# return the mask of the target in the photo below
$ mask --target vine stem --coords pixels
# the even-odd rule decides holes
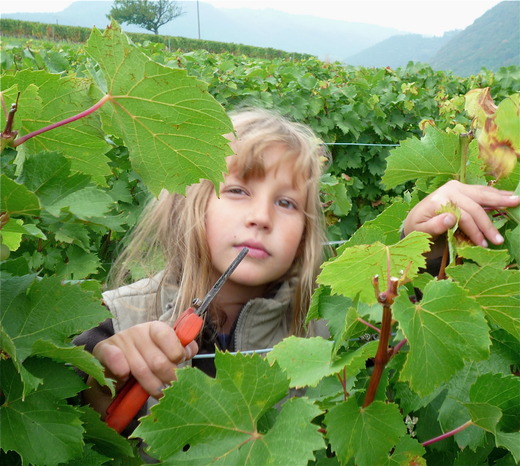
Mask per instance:
[[[455,429],[454,429],[439,436],[426,441],[422,443],[423,448],[424,447],[455,435],[456,434],[464,430],[468,427],[475,424],[470,420]]]
[[[343,371],[341,376],[338,372],[337,377],[341,384],[343,389],[343,393],[344,399],[345,400],[349,397],[349,393],[347,392],[346,385],[347,378],[346,371],[346,366],[345,368],[344,366]]]
[[[389,279],[389,286],[387,291],[382,293],[378,296],[378,300],[383,306],[383,311],[381,332],[378,346],[374,361],[374,367],[363,403],[362,407],[367,407],[374,401],[383,371],[390,357],[388,347],[391,333],[392,323],[392,315],[391,308],[394,299],[397,294],[398,279],[393,277]]]
[[[374,330],[378,333],[380,333],[381,332],[379,328],[374,325],[373,325],[369,322],[366,321],[360,317],[358,317],[357,320],[368,327]]]
[[[466,176],[468,156],[468,151],[469,145],[473,138],[473,134],[470,132],[460,136],[459,143],[460,150],[461,156],[461,167],[459,175],[459,181],[465,184],[466,180]]]
[[[16,147],[22,144],[31,138],[51,130],[83,118],[91,114],[97,110],[101,107],[108,101],[112,99],[112,96],[109,94],[105,94],[98,102],[88,109],[74,116],[68,118],[35,131],[21,137],[13,142],[13,147]]]
[[[406,343],[407,345],[408,340],[405,338],[399,342],[393,349],[392,354],[393,355],[397,354]]]
[[[443,280],[447,279],[445,269],[448,264],[449,254],[449,244],[447,240],[443,251],[443,255],[442,256],[440,269],[437,277],[439,280]]]

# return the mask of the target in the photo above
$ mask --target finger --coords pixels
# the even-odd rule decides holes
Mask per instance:
[[[93,354],[107,370],[107,376],[124,381],[130,376],[130,367],[123,351],[117,346],[112,344],[108,341],[102,341],[95,346],[93,350]]]
[[[459,228],[470,240],[473,244],[478,245],[485,247],[488,247],[488,243],[487,243],[481,230],[475,221],[473,216],[465,211],[461,211],[459,222]]]
[[[195,341],[190,342],[185,348],[185,360],[189,360],[193,358],[198,352],[199,348],[197,342]]]
[[[459,228],[470,238],[473,243],[484,247],[488,246],[486,238],[494,244],[501,244],[504,240],[483,208],[479,205],[473,202],[467,202],[464,209],[461,212],[461,216],[459,222]]]
[[[164,322],[152,322],[150,328],[150,338],[154,343],[172,363],[178,364],[184,361],[186,354],[184,348],[177,337],[174,329]]]
[[[146,353],[147,360],[138,351],[132,354],[130,365],[131,373],[146,392],[155,397],[159,397],[163,388],[164,388],[165,382],[154,373],[150,361],[154,357],[149,355],[154,351]]]
[[[444,233],[455,225],[457,219],[454,214],[448,213],[444,213],[435,216],[424,221],[416,225],[415,230],[423,232],[430,234],[434,238]]]
[[[515,195],[510,191],[499,190],[493,187],[476,185],[461,185],[461,192],[475,202],[483,206],[496,208],[507,207],[513,207],[520,204],[520,196]]]

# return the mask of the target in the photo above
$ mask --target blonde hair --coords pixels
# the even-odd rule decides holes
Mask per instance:
[[[285,156],[295,157],[294,170],[296,183],[304,182],[307,192],[305,210],[305,225],[298,253],[289,271],[279,281],[295,278],[296,286],[292,307],[292,333],[298,335],[304,334],[304,323],[315,284],[315,279],[323,258],[323,243],[325,239],[323,216],[319,196],[319,183],[323,159],[327,154],[314,133],[306,126],[292,122],[274,112],[260,109],[247,109],[230,114],[235,131],[230,144],[236,154],[228,158],[228,171],[244,179],[255,177],[262,178],[265,174],[262,155],[266,148],[274,144],[281,144],[287,148]],[[205,217],[207,203],[215,187],[207,179],[186,189],[186,197],[164,191],[148,205],[141,220],[132,235],[132,239],[114,266],[114,277],[118,287],[128,273],[129,264],[154,264],[164,271],[161,286],[172,284],[179,286],[178,300],[175,304],[175,316],[190,306],[193,298],[204,296],[212,285],[210,274],[212,269],[209,250],[206,238]],[[150,314],[150,319],[156,319],[163,311],[157,308]],[[158,272],[150,269],[149,274]]]

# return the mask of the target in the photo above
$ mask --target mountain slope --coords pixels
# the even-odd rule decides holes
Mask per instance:
[[[409,61],[422,62],[427,62],[442,47],[451,39],[458,34],[458,30],[444,34],[442,37],[427,37],[417,34],[410,34],[397,36],[393,36],[355,55],[349,57],[344,61],[350,65],[359,65],[373,67],[389,66],[395,68],[406,65]]]
[[[439,50],[430,61],[432,68],[442,70],[450,70],[459,75],[466,76],[479,72],[482,67],[495,71],[501,66],[520,65],[520,1],[503,1],[488,11]]]

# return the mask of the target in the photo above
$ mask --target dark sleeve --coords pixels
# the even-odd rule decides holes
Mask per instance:
[[[114,330],[113,323],[111,317],[97,326],[87,331],[86,331],[74,338],[73,343],[77,346],[85,345],[86,350],[91,353],[96,344],[114,335]]]

